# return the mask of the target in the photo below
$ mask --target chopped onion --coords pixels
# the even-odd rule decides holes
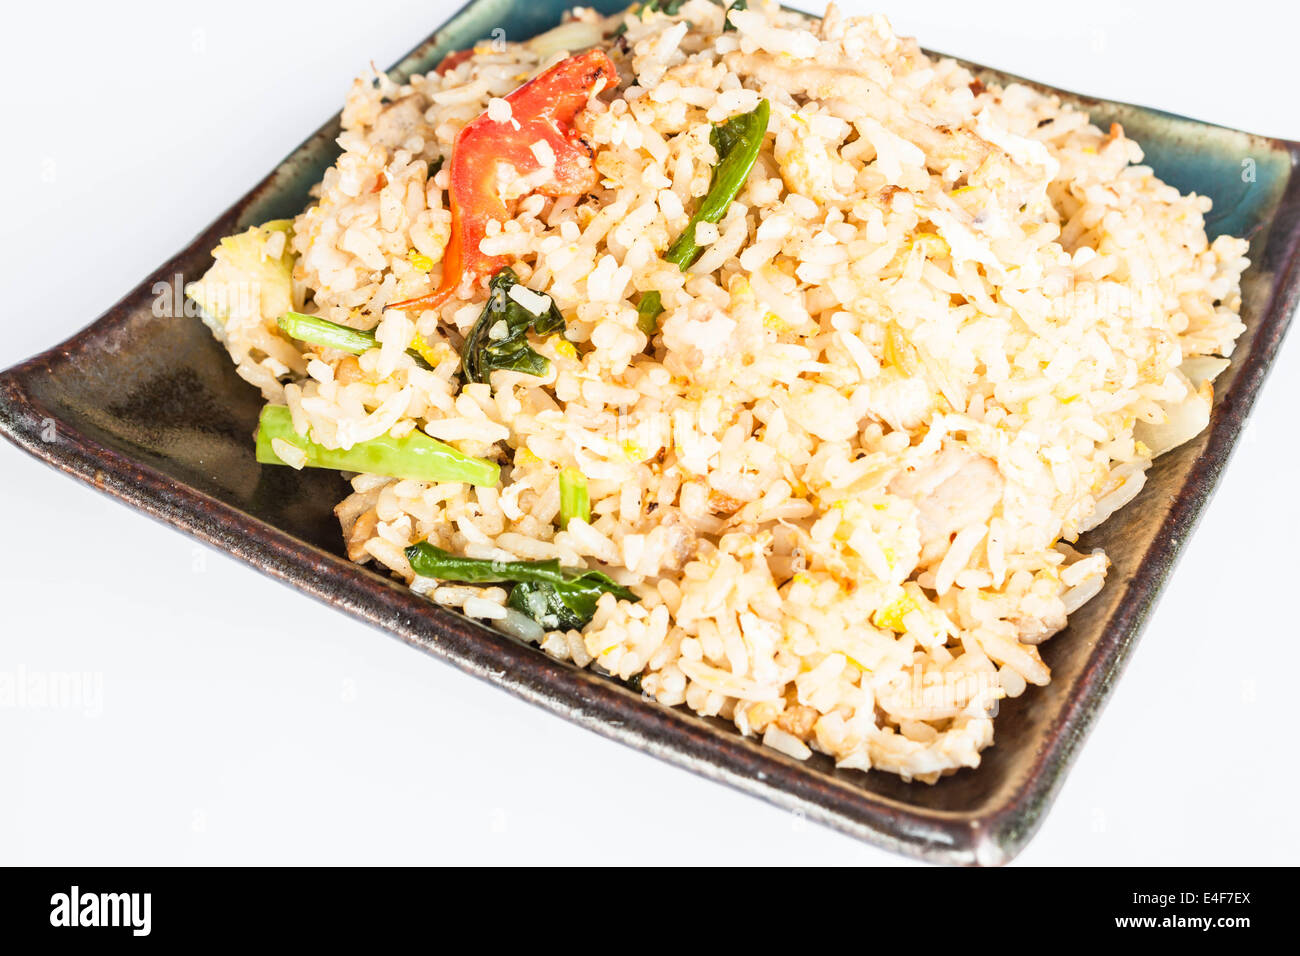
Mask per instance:
[[[1134,437],[1150,448],[1153,459],[1194,438],[1208,426],[1213,402],[1213,381],[1229,364],[1228,360],[1215,357],[1196,357],[1185,360],[1179,370],[1188,380],[1192,390],[1183,400],[1163,406],[1167,420],[1158,424],[1139,422],[1134,429]]]
[[[543,62],[559,52],[575,53],[599,44],[603,35],[602,23],[574,20],[562,24],[526,42],[525,47],[536,54]]]
[[[1185,359],[1179,370],[1187,377],[1194,387],[1199,389],[1203,383],[1214,381],[1231,364],[1229,359],[1213,356],[1199,356]]]

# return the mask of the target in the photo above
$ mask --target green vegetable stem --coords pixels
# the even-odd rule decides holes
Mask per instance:
[[[770,103],[764,98],[753,111],[734,116],[713,128],[709,138],[719,157],[713,172],[709,188],[686,227],[669,248],[664,257],[685,272],[702,252],[695,240],[696,226],[701,222],[719,222],[747,179],[761,149],[770,119]],[[638,329],[651,336],[657,328],[658,317],[663,311],[660,293],[652,290],[642,294],[638,304]],[[732,8],[745,9],[741,4]]]
[[[295,432],[289,408],[269,404],[262,411],[256,436],[256,461],[266,464],[287,465],[271,446],[278,439],[293,446],[306,456],[305,466],[438,482],[461,482],[482,486],[494,486],[499,482],[500,468],[493,462],[467,455],[416,430],[400,438],[385,435],[353,445],[350,449],[328,449]]]
[[[588,488],[585,476],[577,468],[563,468],[559,476],[560,502],[560,529],[566,528],[571,520],[577,518],[585,522],[590,522],[590,505]]]
[[[373,332],[358,330],[332,322],[323,318],[295,312],[286,312],[278,318],[277,325],[286,336],[310,344],[358,355],[375,348],[379,345]],[[415,349],[407,349],[407,353],[411,355],[421,367],[430,368],[429,364]]]

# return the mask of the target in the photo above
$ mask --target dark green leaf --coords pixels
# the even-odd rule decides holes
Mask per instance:
[[[668,15],[676,15],[686,0],[649,0],[639,8],[643,11],[657,12],[661,12]]]
[[[547,359],[532,348],[527,337],[530,330],[541,336],[565,331],[565,321],[553,302],[548,310],[540,316],[532,313],[509,296],[509,290],[520,283],[515,273],[507,267],[497,272],[489,284],[489,298],[484,310],[467,336],[463,345],[461,371],[465,382],[488,383],[492,372],[501,368],[539,376],[545,374],[550,365]],[[498,322],[504,322],[505,335],[494,339],[492,333]]]
[[[527,615],[547,630],[581,630],[593,617],[601,591],[597,590],[531,582],[520,582],[513,587],[507,600],[507,605]]]
[[[740,144],[746,134],[750,114],[738,114],[721,123],[714,126],[710,133],[710,142],[719,157],[719,167],[736,146]],[[711,181],[711,188],[717,184],[718,167],[716,167]]]
[[[592,618],[601,593],[611,593],[621,600],[639,601],[635,594],[600,571],[562,568],[557,560],[505,562],[456,556],[425,541],[406,548],[405,553],[414,571],[424,577],[474,584],[514,582],[507,604],[524,613],[548,630],[582,629]]]
[[[744,11],[748,9],[747,0],[736,0],[731,5],[726,7],[726,14],[733,10],[739,10]],[[736,27],[731,22],[728,17],[724,14],[724,25],[722,29],[723,32],[735,31]]]

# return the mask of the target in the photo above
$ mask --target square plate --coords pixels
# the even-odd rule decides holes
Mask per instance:
[[[1218,386],[1212,425],[1203,435],[1159,460],[1139,498],[1086,538],[1085,546],[1104,546],[1114,563],[1107,587],[1042,648],[1054,681],[1002,705],[995,746],[984,752],[982,764],[929,785],[905,783],[893,775],[840,771],[822,754],[800,763],[741,736],[727,724],[649,702],[620,683],[560,661],[426,601],[382,575],[346,561],[332,507],[347,489],[337,473],[258,466],[250,439],[262,402],[257,390],[244,383],[201,322],[176,312],[177,275],[189,281],[205,272],[218,238],[264,220],[295,215],[307,203],[307,191],[336,157],[337,116],[316,132],[224,215],[89,327],[62,344],[0,375],[0,432],[49,464],[441,659],[606,736],[893,850],[937,862],[993,864],[1009,860],[1032,836],[1131,651],[1161,586],[1211,494],[1278,348],[1300,293],[1300,144],[1241,133],[1152,110],[1049,90],[1089,111],[1099,125],[1118,120],[1141,145],[1157,175],[1185,192],[1194,190],[1214,199],[1208,231],[1251,237],[1251,265],[1243,284],[1245,332]],[[448,51],[464,48],[508,23],[512,39],[531,36],[555,24],[569,0],[473,0],[393,69],[398,78],[430,69]],[[985,80],[1019,80],[971,65]],[[623,0],[595,0],[608,13],[625,6]]]

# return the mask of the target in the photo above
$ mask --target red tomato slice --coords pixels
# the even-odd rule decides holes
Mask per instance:
[[[550,196],[580,195],[594,188],[599,177],[592,162],[593,152],[572,126],[598,85],[608,89],[618,83],[617,71],[605,52],[594,50],[563,60],[505,97],[513,112],[511,121],[497,122],[483,113],[464,127],[456,138],[449,162],[451,233],[444,255],[442,279],[437,289],[425,295],[391,304],[390,308],[426,310],[435,308],[457,293],[465,281],[474,283],[505,265],[505,258],[484,256],[479,248],[490,220],[507,221],[510,214],[497,186],[497,163],[508,163],[522,176],[541,168],[531,146],[540,141],[547,143],[555,157],[553,178],[535,191]]]
[[[449,53],[443,58],[435,69],[435,72],[440,75],[444,75],[448,72],[467,60],[471,58],[474,54],[473,48],[469,48]]]

